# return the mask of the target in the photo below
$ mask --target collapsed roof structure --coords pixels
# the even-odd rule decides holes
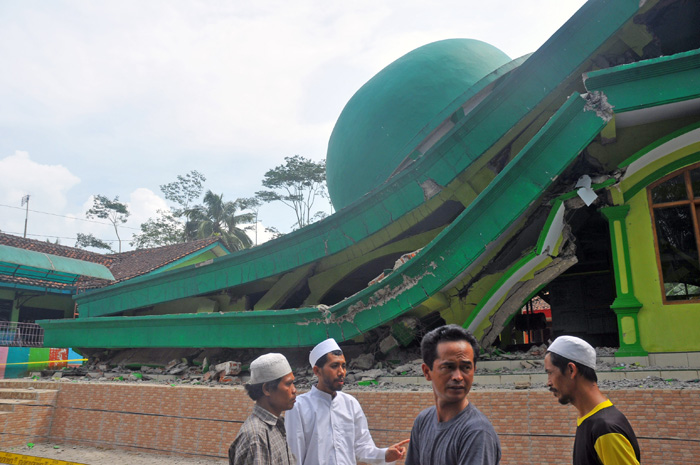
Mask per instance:
[[[343,111],[330,140],[327,164],[329,189],[337,214],[261,246],[180,268],[139,277],[77,295],[78,318],[41,320],[48,346],[81,348],[246,347],[308,347],[330,336],[344,342],[409,316],[422,321],[431,316],[469,328],[487,346],[497,341],[526,303],[539,294],[552,306],[553,334],[579,334],[594,343],[619,346],[618,356],[632,356],[655,352],[700,351],[700,275],[698,205],[700,192],[700,3],[681,0],[590,0],[534,54],[512,60],[490,45],[467,39],[447,40],[421,47],[389,65],[359,90]]]

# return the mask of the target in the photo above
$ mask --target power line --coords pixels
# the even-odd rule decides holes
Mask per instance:
[[[71,240],[77,240],[77,237],[68,237],[51,235],[33,234],[27,233],[27,236],[33,236],[43,238],[44,238],[66,239]],[[104,239],[100,239],[101,241],[106,242],[118,242],[118,240],[116,239],[110,239],[112,240]],[[13,232],[9,231],[3,231],[7,234],[16,235],[21,235],[22,233]]]
[[[29,209],[28,211],[47,215],[65,218],[80,221],[98,224],[108,226],[113,226],[113,223],[106,223],[98,221],[88,219],[84,219],[71,216],[63,215],[47,212],[40,211]],[[12,208],[13,209],[24,210],[23,208],[2,204],[0,204],[0,207]],[[140,228],[137,228],[125,226],[119,226],[120,228],[129,229],[140,231]]]

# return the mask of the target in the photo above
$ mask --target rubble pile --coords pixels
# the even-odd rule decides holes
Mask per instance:
[[[186,358],[176,359],[162,365],[125,363],[114,365],[96,360],[83,366],[31,373],[31,378],[78,382],[114,382],[137,383],[145,382],[178,385],[228,386],[244,384],[248,379],[248,363],[258,355],[254,350],[227,354],[241,356],[239,360],[218,361],[214,357],[210,360],[206,355],[190,359]],[[394,347],[386,352],[365,353],[360,350],[345,349],[348,368],[346,379],[346,387],[353,390],[380,389],[430,390],[428,383],[413,382],[399,382],[406,377],[414,381],[423,379],[422,361],[417,347],[411,348]],[[479,385],[479,375],[515,375],[544,373],[543,359],[547,349],[546,345],[532,347],[526,352],[504,352],[495,348],[480,355],[474,382],[474,389],[528,389],[545,387],[521,382]],[[651,375],[641,379],[600,379],[599,384],[602,389],[700,389],[700,379],[682,380]],[[608,361],[614,356],[616,348],[601,347],[596,349],[598,356],[597,372],[661,371],[669,368],[643,366],[638,363],[617,363]],[[306,359],[306,353],[301,350],[286,354],[293,368],[297,387],[303,390],[310,388],[316,382],[316,378]],[[506,363],[483,363],[489,361]]]

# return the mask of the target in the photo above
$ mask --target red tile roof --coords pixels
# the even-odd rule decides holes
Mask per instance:
[[[220,241],[217,237],[212,237],[189,242],[148,249],[142,249],[115,254],[102,254],[91,252],[81,249],[0,233],[0,244],[23,249],[101,264],[109,268],[115,278],[115,282],[93,278],[80,277],[76,286],[81,289],[102,287],[143,275],[174,262]],[[61,288],[66,289],[72,288],[72,285],[42,280],[22,278],[0,274],[0,282],[4,282],[57,289]],[[218,244],[225,249],[223,243]]]
[[[148,249],[142,249],[111,255],[113,261],[109,268],[113,275],[117,281],[122,281],[136,277],[150,272],[188,256],[213,244],[219,242],[219,238],[214,237],[194,241]],[[221,247],[225,248],[224,244],[220,243]]]
[[[28,239],[0,232],[0,244],[13,247],[54,255],[96,263],[109,266],[112,260],[110,255],[106,255],[90,252],[82,249],[60,245],[32,239]]]

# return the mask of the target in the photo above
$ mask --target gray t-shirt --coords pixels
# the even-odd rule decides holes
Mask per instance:
[[[495,465],[500,462],[501,454],[500,441],[491,423],[471,402],[467,407],[454,418],[444,423],[438,422],[436,407],[431,407],[421,412],[416,419],[412,428],[409,446],[405,465]]]

